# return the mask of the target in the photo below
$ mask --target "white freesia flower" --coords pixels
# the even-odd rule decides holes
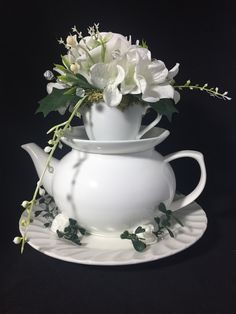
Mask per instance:
[[[68,225],[69,227],[69,218],[64,215],[61,213],[57,215],[54,219],[51,226],[51,231],[55,233],[57,233],[57,230],[61,232],[64,232],[64,230]]]
[[[148,245],[153,244],[157,242],[157,238],[154,233],[153,235],[154,227],[152,224],[149,224],[145,225],[141,225],[141,226],[145,231],[145,232],[137,234],[138,238],[146,244]],[[136,228],[134,231],[135,232]]]

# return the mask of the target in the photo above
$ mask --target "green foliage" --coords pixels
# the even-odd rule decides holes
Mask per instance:
[[[164,230],[167,230],[171,237],[175,237],[174,236],[173,232],[168,228],[171,227],[171,219],[173,219],[182,226],[183,226],[182,222],[176,217],[173,215],[172,211],[167,209],[164,203],[160,203],[159,208],[158,206],[159,211],[163,213],[164,214],[163,217],[155,217],[154,219],[157,224],[158,228],[158,230],[154,232],[153,233],[158,237],[164,233]]]
[[[64,230],[64,232],[57,230],[57,234],[59,238],[63,238],[67,240],[71,241],[76,244],[79,245],[81,245],[81,241],[78,235],[79,230],[82,233],[80,234],[84,234],[86,233],[85,229],[80,227],[77,222],[77,221],[73,219],[69,219],[69,226],[67,226]],[[83,233],[81,231],[82,229]]]
[[[141,252],[145,250],[146,246],[146,244],[142,241],[141,241],[137,235],[137,234],[145,231],[146,230],[139,226],[135,231],[135,233],[131,233],[128,231],[127,230],[125,231],[120,235],[121,239],[126,239],[131,240],[133,246],[136,251]]]
[[[59,214],[59,210],[54,201],[53,197],[47,194],[45,194],[45,195],[39,198],[38,203],[39,207],[41,207],[41,210],[38,210],[34,211],[34,217],[37,217],[41,215],[48,221],[43,225],[47,228],[50,227],[54,218]]]
[[[156,112],[167,117],[170,122],[172,121],[172,117],[174,113],[178,113],[178,111],[175,106],[174,101],[173,99],[167,98],[162,98],[164,99],[160,99],[158,102],[152,103],[148,103]]]
[[[66,106],[70,103],[79,100],[79,97],[69,94],[70,95],[64,93],[70,89],[59,89],[53,88],[52,93],[48,95],[40,101],[39,102],[40,105],[36,112],[37,113],[43,113],[44,117],[46,117],[51,111],[55,111],[59,109],[61,107]]]
[[[154,217],[154,219],[157,225],[157,230],[152,232],[157,238],[159,241],[165,230],[169,233],[170,237],[174,238],[174,234],[170,228],[171,226],[171,220],[172,218],[176,220],[182,227],[183,225],[180,220],[175,217],[172,212],[172,211],[167,209],[164,203],[160,203],[159,207],[158,207],[160,212],[164,214],[162,217]],[[140,234],[145,233],[145,229],[143,227],[139,226],[138,226],[135,231],[134,233],[130,233],[130,232],[126,230],[120,235],[121,239],[127,239],[132,241],[133,246],[135,250],[139,252],[143,252],[145,250],[146,246],[146,245],[144,241],[141,240],[146,240],[138,236]]]
[[[144,48],[148,49],[148,47],[147,43],[143,38],[140,45],[143,49]]]

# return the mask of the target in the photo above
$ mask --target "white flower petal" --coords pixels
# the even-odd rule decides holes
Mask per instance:
[[[117,87],[113,85],[109,85],[104,89],[103,96],[104,100],[106,104],[113,107],[114,106],[118,106],[120,103],[122,99],[122,95]]]
[[[125,76],[125,72],[123,68],[124,67],[119,66],[121,65],[116,65],[117,73],[117,75],[115,79],[112,84],[116,86],[117,86],[124,80]]]
[[[153,82],[157,84],[158,83],[163,83],[166,79],[168,74],[168,70],[163,62],[159,60],[154,60],[149,66],[148,64],[148,69],[150,72],[152,79]]]
[[[155,87],[155,91],[159,94],[160,99],[163,98],[169,98],[174,99],[174,91],[175,93],[173,86],[169,84],[162,84],[164,85],[159,85]]]
[[[67,85],[62,83],[53,83],[51,82],[47,84],[47,90],[48,94],[52,94],[51,93],[53,89],[54,88],[59,89],[63,89],[67,87]]]
[[[177,64],[170,70],[169,71],[168,75],[168,79],[171,80],[178,74],[179,70],[179,63],[175,63]]]
[[[108,65],[103,63],[98,63],[94,65],[93,65],[90,70],[91,78],[90,80],[93,85],[98,88],[103,89],[108,85],[110,78],[110,74],[108,69]]]
[[[178,103],[180,99],[180,95],[178,91],[175,90],[174,93],[174,101],[176,105]]]

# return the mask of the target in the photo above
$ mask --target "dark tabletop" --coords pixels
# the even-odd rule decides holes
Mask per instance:
[[[141,4],[115,1],[106,3],[77,1],[21,3],[13,4],[6,0],[1,11],[6,20],[2,29],[1,86],[1,125],[2,129],[1,144],[1,207],[2,211],[1,266],[1,282],[0,313],[14,314],[73,313],[124,313],[193,314],[198,313],[231,314],[236,313],[236,238],[235,234],[236,210],[234,200],[236,192],[235,181],[236,139],[235,70],[235,26],[236,12],[231,1],[223,1],[219,4],[212,1],[201,3],[148,1]],[[154,56],[164,61],[170,69],[176,62],[180,63],[179,83],[190,79],[194,82],[217,86],[223,91],[228,90],[233,100],[226,102],[195,92],[183,92],[178,108],[180,113],[174,116],[172,124],[163,119],[159,125],[170,130],[171,136],[157,148],[163,155],[183,149],[194,149],[204,153],[208,176],[207,184],[198,201],[207,214],[209,222],[204,236],[194,245],[181,253],[153,262],[130,266],[88,266],[64,262],[47,256],[27,246],[22,256],[12,240],[18,233],[18,222],[21,212],[20,204],[23,200],[31,197],[37,178],[32,164],[26,153],[21,150],[20,145],[32,141],[43,147],[48,139],[45,134],[48,128],[64,118],[54,113],[45,119],[40,115],[34,115],[38,101],[45,96],[46,83],[42,75],[44,71],[51,68],[53,63],[59,62],[60,48],[56,39],[67,35],[74,24],[85,28],[95,22],[100,22],[102,29],[146,39]],[[198,179],[199,168],[190,160],[173,162],[179,192],[186,194],[193,188]],[[145,119],[144,124],[153,118],[151,112]]]

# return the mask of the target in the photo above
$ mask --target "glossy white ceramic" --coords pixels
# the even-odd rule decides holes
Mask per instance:
[[[87,134],[90,140],[107,141],[139,139],[140,138],[160,121],[162,116],[158,114],[156,118],[147,126],[141,130],[140,129],[143,115],[146,113],[147,106],[144,106],[140,104],[133,104],[121,110],[116,107],[112,107],[101,101],[101,102],[92,103],[90,106],[86,106],[82,109],[82,113],[83,121],[85,128]]]
[[[176,210],[189,204],[199,196],[205,186],[206,178],[206,170],[202,154],[195,151],[182,151],[164,157],[154,150],[157,139],[151,138],[151,140],[143,139],[136,141],[131,141],[130,150],[127,141],[119,142],[121,148],[119,153],[107,153],[116,147],[116,141],[108,142],[104,153],[103,149],[98,153],[82,151],[75,145],[67,155],[59,161],[55,159],[51,161],[49,170],[44,177],[43,184],[48,193],[53,196],[57,205],[64,215],[75,219],[92,234],[109,237],[117,237],[123,230],[132,229],[137,225],[150,223],[156,215],[159,204],[163,201],[170,210]],[[172,203],[176,187],[175,175],[168,161],[183,157],[191,157],[199,163],[201,174],[199,182],[194,190],[188,195]],[[29,153],[34,161],[38,174],[42,173],[47,155],[35,144],[31,143],[22,146]],[[90,147],[99,146],[102,142],[92,142],[88,139],[85,146]],[[70,143],[70,138],[63,141]],[[122,154],[122,144],[125,148]]]
[[[62,141],[66,144],[72,148],[89,153],[108,154],[116,154],[133,153],[147,150],[156,146],[166,139],[170,133],[169,131],[161,128],[155,127],[150,130],[143,136],[141,140],[131,140],[109,141],[97,141],[89,140],[85,131],[84,126],[79,126],[77,127],[72,127],[71,130],[67,131],[64,137],[62,137]],[[144,128],[146,127],[141,127],[141,132]]]
[[[40,216],[34,219],[33,223],[29,227],[28,233],[29,239],[29,245],[44,254],[64,261],[83,264],[94,265],[124,265],[135,264],[158,260],[175,254],[188,248],[201,238],[207,227],[207,218],[205,213],[201,207],[196,203],[192,203],[183,209],[178,210],[175,214],[183,223],[184,228],[177,224],[173,224],[172,229],[176,238],[172,238],[167,234],[161,241],[151,245],[144,252],[140,253],[134,250],[130,241],[117,238],[108,238],[91,235],[83,238],[82,242],[83,246],[78,246],[69,241],[58,238],[56,234],[43,226],[45,219]],[[24,212],[22,218],[27,214]],[[23,228],[20,226],[21,234]]]

